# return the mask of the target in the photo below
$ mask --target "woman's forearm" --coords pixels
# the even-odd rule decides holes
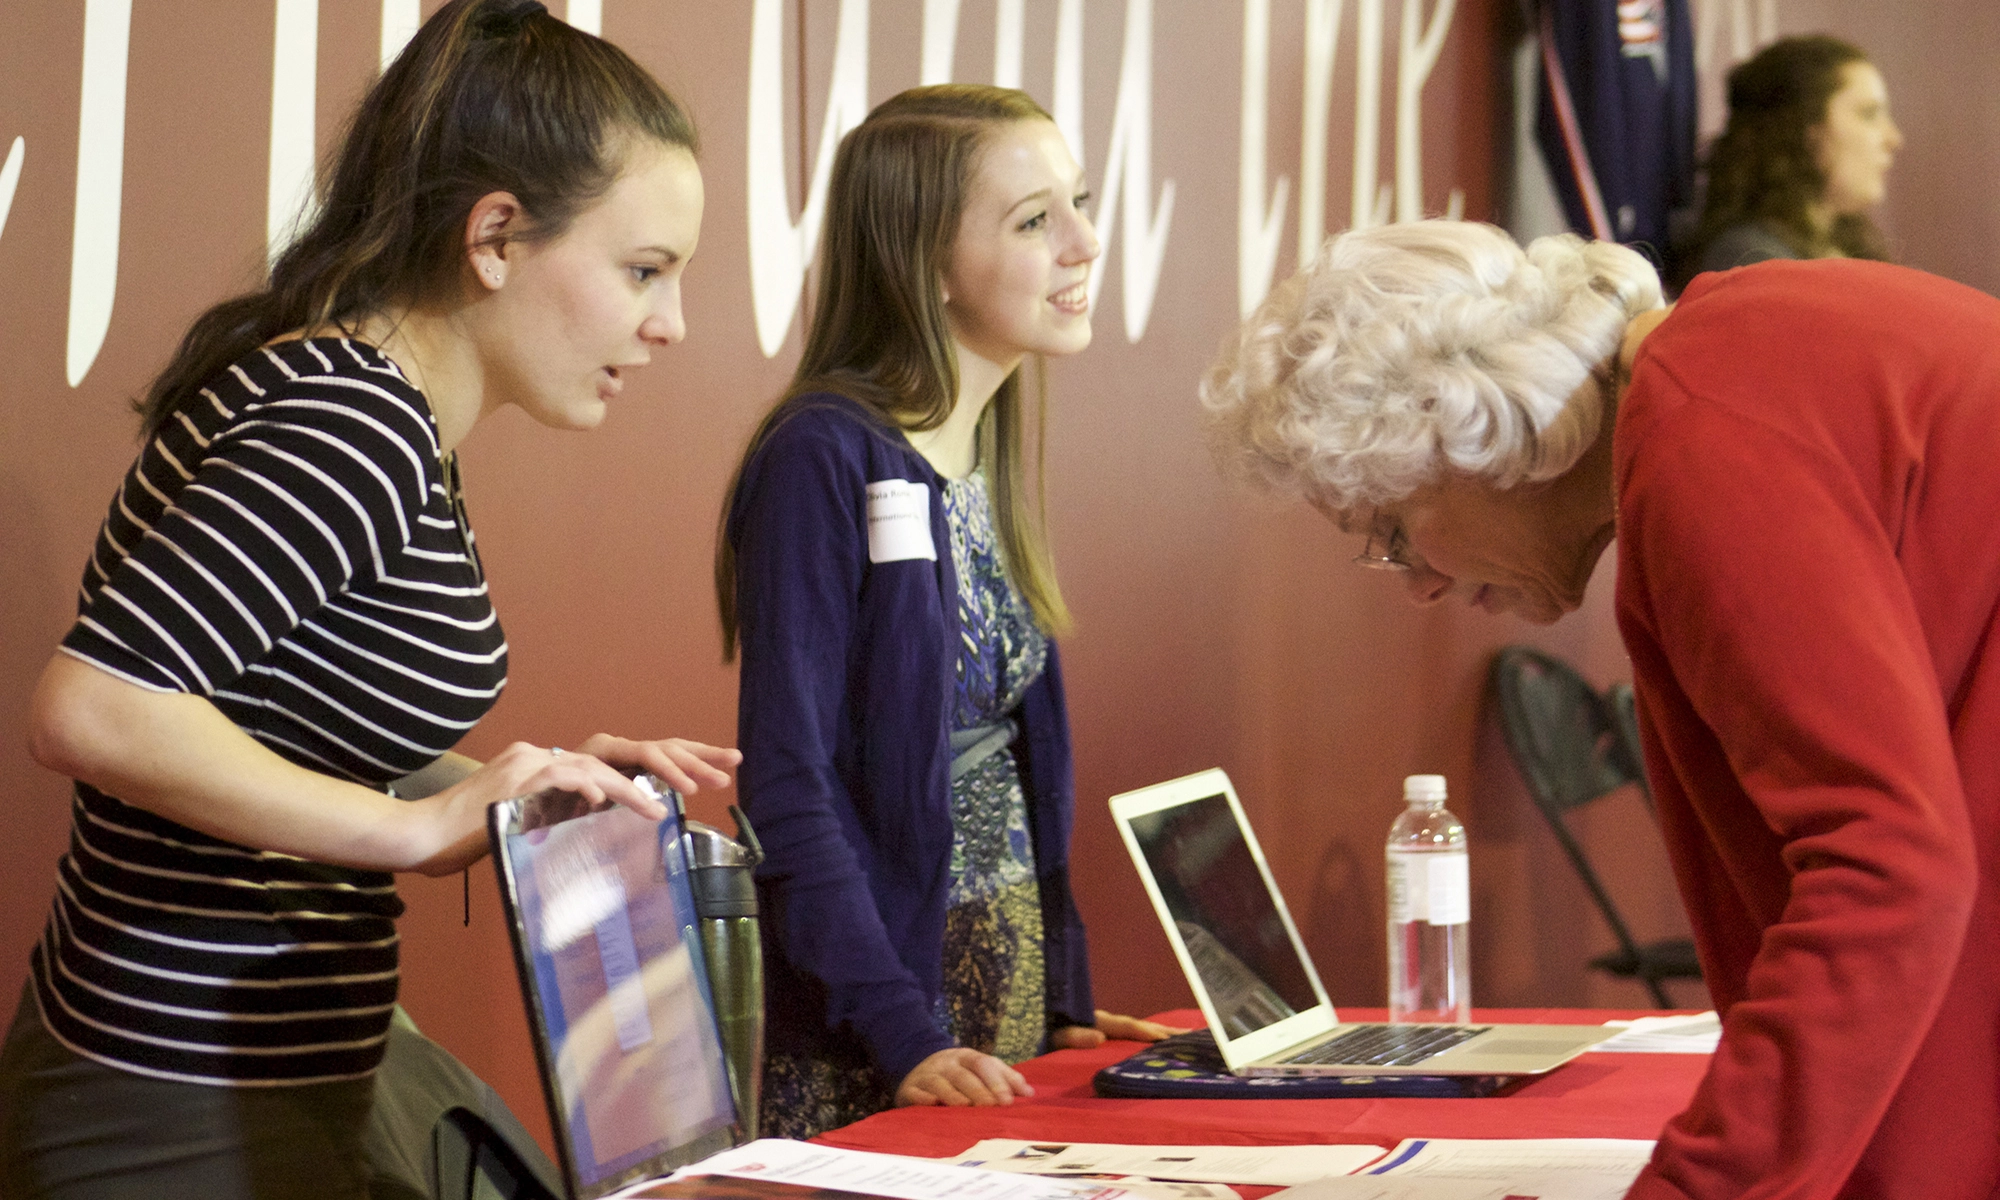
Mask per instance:
[[[597,733],[569,754],[522,742],[511,743],[483,763],[451,753],[407,779],[430,794],[408,801],[293,764],[259,744],[200,695],[149,691],[70,655],[58,654],[46,670],[34,698],[29,740],[35,760],[130,804],[201,832],[249,847],[360,869],[449,874],[487,853],[486,809],[495,802],[545,789],[572,791],[592,808],[618,803],[654,820],[666,813],[660,800],[619,769],[648,771],[685,794],[729,784],[740,755],[734,750],[673,738],[637,741]]]
[[[29,748],[38,762],[133,805],[206,834],[251,847],[349,867],[395,871],[433,868],[439,859],[476,859],[481,845],[472,838],[483,831],[483,808],[448,794],[413,803],[291,763],[258,743],[202,696],[149,691],[64,653],[51,660],[34,695]]]
[[[482,765],[478,760],[454,751],[447,751],[429,764],[394,781],[391,786],[395,795],[407,800],[421,799],[433,795],[461,782],[480,769]]]

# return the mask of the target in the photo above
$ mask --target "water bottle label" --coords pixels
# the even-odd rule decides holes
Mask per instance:
[[[1468,923],[1470,915],[1469,858],[1464,854],[1430,855],[1429,884],[1429,910],[1426,918],[1434,927]]]
[[[1436,927],[1466,923],[1470,916],[1469,860],[1466,854],[1412,853],[1392,851],[1387,855],[1389,918],[1394,923],[1422,921]]]

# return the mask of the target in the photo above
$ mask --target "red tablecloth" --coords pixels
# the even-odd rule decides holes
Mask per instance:
[[[1133,1042],[1110,1042],[1094,1050],[1055,1051],[1019,1066],[1038,1094],[1005,1107],[969,1108],[923,1107],[891,1110],[827,1133],[819,1141],[848,1148],[931,1157],[955,1156],[984,1138],[1139,1144],[1255,1144],[1372,1143],[1386,1148],[1407,1137],[1490,1138],[1571,1137],[1654,1138],[1667,1119],[1684,1107],[1708,1064],[1706,1055],[1590,1053],[1550,1073],[1493,1096],[1474,1099],[1180,1100],[1098,1098],[1090,1090],[1095,1071],[1138,1050]],[[1546,1009],[1477,1010],[1476,1021],[1587,1024],[1647,1014],[1635,1011]],[[1200,1025],[1198,1012],[1181,1010],[1157,1017],[1168,1024]],[[1381,1010],[1342,1009],[1343,1017],[1353,1020],[1383,1020]]]

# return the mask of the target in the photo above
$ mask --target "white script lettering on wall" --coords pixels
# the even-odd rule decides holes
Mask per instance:
[[[1290,182],[1286,175],[1276,179],[1268,207],[1265,202],[1270,46],[1270,0],[1245,0],[1239,167],[1239,256],[1238,289],[1240,315],[1248,316],[1264,298],[1273,282]],[[1301,267],[1310,261],[1324,235],[1326,153],[1333,69],[1342,5],[1341,0],[1308,0],[1297,251]]]
[[[66,353],[66,377],[71,388],[79,385],[94,363],[108,330],[116,289],[131,0],[86,0],[79,116],[78,152]]]
[[[1268,209],[1265,202],[1268,101],[1270,0],[1244,0],[1242,75],[1239,137],[1238,290],[1239,315],[1248,316],[1268,292],[1274,274],[1290,182],[1289,177],[1280,176],[1274,184]]]
[[[958,18],[961,0],[924,0],[921,36],[920,86],[952,82]],[[996,18],[996,47],[1004,42],[1009,23],[1008,16],[1009,0],[999,0],[1000,13]],[[1018,43],[1020,0],[1012,0],[1015,36]],[[996,48],[996,80],[999,74],[998,62],[1002,52]]]
[[[1394,184],[1378,184],[1381,56],[1383,51],[1382,0],[1360,0],[1357,9],[1357,86],[1351,226],[1360,229],[1388,221],[1392,208],[1397,221],[1423,217],[1421,92],[1437,61],[1454,12],[1455,0],[1439,0],[1427,24],[1421,21],[1422,0],[1404,0],[1399,31]],[[1244,0],[1241,141],[1239,162],[1238,293],[1240,315],[1248,316],[1267,294],[1274,279],[1290,177],[1279,176],[1265,201],[1270,61],[1270,0]],[[1310,264],[1326,235],[1327,138],[1331,112],[1332,80],[1344,0],[1308,0],[1305,18],[1305,49],[1297,248],[1299,266]],[[1453,188],[1447,201],[1446,216],[1456,219],[1463,211],[1463,191]]]
[[[596,36],[602,36],[602,0],[569,0],[565,12],[565,19],[568,24],[578,29]]]
[[[420,0],[382,0],[380,29],[379,56],[380,69],[385,71],[420,27],[422,17]]]
[[[1164,260],[1176,188],[1172,178],[1162,181],[1158,202],[1149,217],[1147,206],[1151,195],[1152,89],[1152,0],[1128,0],[1119,84],[1105,171],[1094,219],[1107,262],[1122,214],[1126,228],[1120,255],[1125,327],[1128,342],[1137,343],[1145,333]],[[1093,271],[1088,288],[1093,310],[1102,286],[1104,270]]]
[[[266,226],[267,261],[274,261],[299,231],[311,222],[314,207],[315,111],[317,63],[318,0],[275,0]]]
[[[1052,100],[1048,107],[1080,167],[1085,165],[1082,126],[1083,0],[1059,0],[1056,22]],[[993,81],[996,86],[1018,88],[1022,86],[1025,51],[1025,0],[996,0]],[[948,7],[950,23],[940,20],[936,38],[940,42],[955,36],[958,0],[927,0],[925,33],[927,56],[933,39],[930,17],[935,7],[941,18]],[[926,77],[923,82],[949,82],[952,59],[950,43],[942,51],[943,74],[934,79]]]
[[[1357,14],[1356,87],[1354,157],[1349,228],[1362,229],[1385,223],[1388,218],[1390,199],[1386,187],[1378,195],[1380,103],[1384,0],[1358,0]]]
[[[1060,0],[1057,17],[1051,111],[1057,126],[1080,168],[1088,166],[1083,128],[1083,0]]]
[[[751,290],[758,343],[766,358],[777,355],[798,308],[806,270],[816,251],[825,209],[827,185],[835,149],[841,137],[867,115],[868,0],[841,0],[829,93],[815,161],[798,222],[792,221],[785,173],[783,28],[784,0],[757,0],[753,14],[748,97],[747,194]]]
[[[1059,0],[1055,44],[1053,102],[1048,108],[1081,166],[1084,162],[1081,129],[1082,31],[1082,0]],[[924,0],[919,83],[925,86],[953,81],[958,20],[963,0]],[[1025,0],[995,0],[995,18],[993,83],[999,87],[1020,88],[1025,55]]]
[[[1394,185],[1379,182],[1386,0],[1304,0],[1304,40],[1271,28],[1271,0],[1244,0],[1238,293],[1244,312],[1260,300],[1274,278],[1289,207],[1297,202],[1297,253],[1302,264],[1315,252],[1329,224],[1327,150],[1336,57],[1346,10],[1356,13],[1356,124],[1352,226],[1422,215],[1421,93],[1449,35],[1456,0],[1401,0]],[[1081,166],[1096,161],[1093,215],[1106,254],[1089,284],[1094,305],[1114,261],[1120,273],[1123,326],[1129,343],[1145,337],[1162,275],[1174,214],[1176,180],[1153,178],[1155,0],[1125,0],[1109,140],[1092,155],[1084,137],[1085,0],[1054,0],[1052,31],[1046,24],[1051,6],[994,0],[994,79],[1017,84],[1024,79],[1023,59],[1054,34],[1049,109]],[[787,32],[800,10],[785,0],[755,0],[750,40],[746,162],[750,282],[755,331],[764,356],[777,356],[799,311],[805,279],[819,245],[834,149],[868,111],[870,0],[840,0],[816,159],[800,161],[796,202],[786,172],[806,131],[786,134]],[[102,350],[116,296],[131,0],[85,0],[66,372],[71,387],[80,385]],[[265,237],[268,254],[277,255],[314,211],[319,0],[270,0],[272,51]],[[1305,72],[1298,179],[1265,174],[1272,41],[1286,54],[1299,44]],[[921,79],[938,83],[952,76],[963,0],[921,0]],[[421,24],[423,0],[380,0],[379,63],[389,65]],[[1703,38],[1714,42],[1732,13],[1772,13],[1774,0],[1705,0]],[[565,0],[566,19],[589,32],[601,25],[604,0]],[[6,161],[6,199],[18,180],[24,149],[18,142]],[[1108,65],[1108,43],[1095,61]],[[1111,42],[1108,21],[1098,37]]]
[[[1059,0],[1054,45],[1052,96],[1047,108],[1080,167],[1087,165],[1083,133],[1082,83],[1083,75],[1083,0]],[[1025,54],[1025,0],[996,0],[993,82],[996,86],[1018,88],[1022,85]],[[927,0],[925,33],[927,54],[933,37],[929,20],[934,8],[940,18],[936,39],[942,43],[948,29],[954,37],[959,0]],[[925,82],[949,82],[953,58],[952,47],[945,45],[940,56],[946,74]]]
[[[267,258],[272,262],[316,214],[315,175],[316,145],[315,114],[317,70],[318,0],[276,0],[272,80],[272,112],[267,201]],[[382,0],[378,60],[380,69],[385,71],[422,24],[421,0]],[[570,0],[564,16],[568,23],[593,35],[601,34],[602,0]]]
[[[1396,216],[1398,221],[1414,221],[1424,216],[1421,156],[1421,91],[1437,61],[1455,6],[1455,0],[1437,0],[1436,8],[1419,38],[1423,0],[1404,0],[1399,30],[1396,150]],[[1457,199],[1453,207],[1462,206],[1462,199]],[[1456,219],[1457,211],[1447,214]]]
[[[1333,72],[1343,5],[1340,0],[1308,0],[1300,181],[1297,260],[1301,268],[1311,262],[1326,234],[1327,141],[1330,127]]]
[[[24,163],[25,139],[17,135],[12,142],[4,163],[0,163],[0,233],[3,233]]]
[[[993,79],[996,86],[1019,89],[1022,85],[1025,35],[1025,0],[996,0],[994,68]]]

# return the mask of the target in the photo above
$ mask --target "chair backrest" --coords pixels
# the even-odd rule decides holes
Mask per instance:
[[[1501,650],[1491,664],[1489,681],[1504,736],[1529,792],[1625,952],[1636,954],[1635,944],[1623,920],[1567,824],[1566,814],[1627,784],[1645,784],[1634,741],[1627,741],[1617,703],[1603,696],[1567,664],[1532,648],[1516,646]]]
[[[442,1113],[433,1129],[432,1180],[431,1195],[438,1200],[558,1200],[505,1135],[469,1107],[457,1106]]]
[[[1643,783],[1643,771],[1626,736],[1616,704],[1597,691],[1566,663],[1532,648],[1518,646],[1501,649],[1492,663],[1490,681],[1506,741],[1539,809],[1554,818],[1629,783]]]
[[[1606,693],[1628,760],[1632,766],[1643,796],[1650,809],[1652,802],[1650,783],[1645,772],[1636,708],[1636,698],[1633,685],[1621,682],[1612,685]]]

